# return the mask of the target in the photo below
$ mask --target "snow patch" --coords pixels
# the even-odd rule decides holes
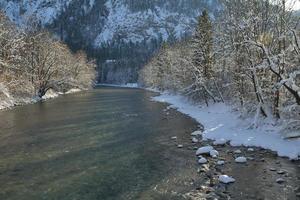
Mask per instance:
[[[69,94],[76,93],[82,91],[81,89],[80,89],[75,88],[71,89],[64,94]]]
[[[30,1],[32,0],[23,0],[22,2],[14,1],[10,0],[5,2],[5,1],[0,3],[0,6],[11,20],[21,26],[26,26],[27,23],[34,18],[38,20],[43,25],[51,24],[54,20],[73,0],[66,0],[62,1],[54,0],[50,1],[40,0]]]
[[[277,152],[278,156],[285,157],[296,160],[299,159],[300,153],[300,138],[290,140],[286,140],[280,133],[280,128],[270,126],[266,126],[255,129],[249,129],[249,121],[240,119],[237,113],[232,112],[231,107],[224,104],[214,104],[207,107],[203,107],[193,104],[183,97],[179,95],[174,95],[166,93],[162,93],[161,95],[153,98],[156,101],[172,104],[172,107],[185,114],[186,114],[195,119],[205,127],[205,131],[203,133],[203,139],[218,140],[222,138],[230,142],[230,144],[234,146],[259,147]]]
[[[213,142],[213,145],[225,145],[227,142],[228,141],[223,138],[221,138],[216,140]]]
[[[193,136],[198,136],[202,135],[202,131],[196,131],[190,134]]]
[[[121,41],[128,43],[132,42],[133,43],[149,42],[153,39],[167,41],[171,35],[178,39],[183,38],[186,34],[191,35],[195,21],[196,13],[192,14],[195,16],[189,16],[170,10],[163,6],[160,7],[156,6],[151,10],[150,9],[143,11],[132,11],[129,5],[121,1],[108,0],[105,5],[108,14],[105,23],[101,32],[94,41],[94,47],[99,47],[103,44],[108,44],[112,42],[121,38]],[[201,10],[201,7],[196,10]]]
[[[114,87],[129,88],[140,88],[138,85],[138,83],[129,83],[120,85],[116,84],[105,84],[99,83],[101,84],[96,84],[96,86],[101,86]]]
[[[59,96],[59,94],[51,89],[50,90],[46,91],[48,92],[41,98],[45,100],[46,99],[50,99],[55,98]]]

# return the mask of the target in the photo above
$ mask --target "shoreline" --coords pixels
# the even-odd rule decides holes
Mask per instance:
[[[194,104],[186,99],[188,98],[181,95],[177,95],[166,92],[162,92],[152,88],[147,88],[139,87],[137,83],[131,83],[129,84],[120,85],[114,84],[95,84],[95,87],[99,86],[116,87],[134,89],[141,89],[157,93],[158,95],[151,98],[153,101],[170,104],[168,107],[172,108],[196,120],[201,125],[203,125],[204,129],[202,136],[204,141],[210,140],[215,141],[224,140],[233,147],[256,147],[261,148],[275,152],[280,157],[286,157],[292,160],[300,160],[300,138],[290,139],[285,139],[280,132],[280,127],[267,124],[257,128],[249,128],[250,123],[249,119],[240,119],[237,113],[232,111],[232,107],[221,103],[213,104],[208,107],[204,107],[198,104]],[[84,90],[76,89],[72,89],[65,93],[51,93],[45,96],[41,101],[56,98],[62,95],[76,93]],[[33,97],[30,102],[18,105],[16,105],[0,109],[0,112],[6,110],[12,109],[15,107],[39,102],[35,99]]]
[[[84,91],[89,89],[78,89],[74,88],[64,93],[60,92],[56,92],[50,91],[50,93],[47,93],[44,97],[40,99],[37,97],[29,97],[19,100],[19,102],[11,102],[11,104],[10,105],[6,104],[6,105],[2,102],[0,102],[0,112],[13,109],[17,107],[24,106],[37,103],[40,102],[46,101],[48,100],[57,98],[64,95],[72,94]]]
[[[231,111],[233,108],[225,103],[219,103],[213,104],[208,107],[190,102],[187,98],[181,95],[178,95],[167,92],[162,92],[156,89],[139,87],[136,82],[134,87],[123,85],[100,84],[100,85],[113,87],[142,89],[156,93],[159,95],[151,98],[153,101],[170,104],[168,107],[176,110],[192,118],[205,128],[202,136],[204,141],[210,140],[218,142],[219,140],[225,141],[233,147],[253,147],[260,148],[274,152],[279,157],[289,158],[291,160],[300,160],[300,137],[292,138],[286,138],[282,133],[282,127],[273,125],[271,121],[265,121],[257,127],[250,128],[249,126],[252,122],[250,118],[242,119],[239,117],[239,113]]]
[[[257,128],[249,128],[249,120],[240,119],[237,113],[233,112],[231,107],[225,104],[220,103],[218,104],[213,104],[208,107],[200,106],[202,105],[193,104],[183,96],[179,95],[175,95],[165,92],[159,92],[159,95],[151,99],[155,101],[169,104],[169,107],[174,109],[196,120],[200,124],[204,126],[204,130],[202,134],[203,140],[204,141],[210,140],[214,142],[223,141],[230,144],[233,147],[256,147],[275,152],[280,157],[286,157],[292,160],[300,160],[300,138],[290,139],[285,139],[280,132],[280,127],[276,126],[272,126],[272,124],[267,124]]]

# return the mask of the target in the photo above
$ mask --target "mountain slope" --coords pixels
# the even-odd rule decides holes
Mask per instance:
[[[113,83],[135,82],[137,78],[137,71],[160,46],[163,41],[173,42],[191,35],[197,17],[203,9],[209,9],[212,19],[219,9],[220,9],[216,0],[123,0],[36,0],[38,1],[24,0],[19,1],[13,0],[7,0],[0,3],[0,7],[4,10],[11,20],[22,26],[28,25],[33,19],[53,32],[68,44],[74,50],[84,49],[91,56],[98,60],[100,74],[99,81]]]

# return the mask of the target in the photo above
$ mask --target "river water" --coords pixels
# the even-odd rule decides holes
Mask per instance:
[[[198,129],[198,124],[190,118],[172,109],[166,109],[167,105],[150,101],[154,93],[138,89],[132,89],[101,87],[93,90],[64,96],[41,103],[19,107],[9,110],[0,112],[0,200],[132,200],[176,200],[193,198],[202,200],[203,188],[209,179],[206,172],[202,173],[195,157],[195,148],[211,143],[208,141],[197,144],[191,143],[190,133]],[[227,160],[225,166],[216,167],[214,158],[209,160],[210,166],[215,178],[222,173],[232,175],[237,182],[229,186],[215,185],[225,197],[219,199],[228,199],[228,195],[235,200],[256,199],[289,200],[300,199],[300,161],[291,162],[287,159],[278,157],[272,152],[256,148],[254,152],[247,152],[247,148],[237,147],[233,148],[228,145],[224,147],[216,147],[220,154],[220,158]],[[234,163],[235,157],[232,152],[237,149],[241,149],[244,155],[254,159],[243,165]],[[279,184],[275,183],[278,178],[283,178],[285,183]],[[277,170],[285,170],[284,174],[279,174]],[[183,144],[183,148],[177,148],[179,144]],[[177,135],[177,140],[170,139]]]
[[[184,158],[193,157],[189,153],[176,148],[169,148],[175,143],[170,143],[170,138],[175,135],[186,135],[197,128],[197,124],[192,120],[174,111],[168,117],[163,111],[164,105],[149,100],[155,94],[143,90],[102,87],[91,91],[68,95],[44,102],[25,106],[6,111],[0,112],[0,199],[32,200],[37,199],[90,199],[97,199],[101,200],[112,199],[169,199],[173,189],[167,186],[160,190],[157,185],[164,181],[169,182],[169,177],[178,177],[185,173],[192,173],[184,169],[194,168],[196,164]],[[185,182],[178,184],[171,184],[179,191],[185,192],[190,189]]]

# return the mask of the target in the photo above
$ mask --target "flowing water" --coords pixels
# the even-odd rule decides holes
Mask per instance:
[[[180,171],[175,169],[188,163],[181,160],[189,154],[170,147],[170,137],[174,135],[184,135],[197,128],[197,123],[178,113],[173,114],[169,118],[163,113],[164,105],[150,101],[152,93],[137,89],[123,89],[103,87],[91,91],[68,95],[37,104],[18,107],[12,110],[0,112],[0,200],[13,199],[19,200],[48,199],[90,199],[97,199],[101,200],[112,199],[169,199],[167,192],[152,192],[158,190],[156,186],[172,174],[180,175]],[[181,189],[186,190],[187,186]]]
[[[190,132],[198,129],[198,124],[193,120],[172,109],[165,110],[167,105],[154,102],[150,100],[154,93],[136,89],[131,89],[102,87],[94,90],[60,97],[59,98],[36,104],[19,107],[9,110],[0,112],[0,200],[119,200],[163,200],[190,199],[187,193],[201,196],[201,186],[205,185],[208,179],[207,173],[198,173],[200,168],[195,157],[195,148],[209,143],[191,144]],[[240,148],[246,156],[250,156],[255,159],[245,165],[235,164],[232,152],[235,148],[228,146],[217,148],[221,155],[226,161],[225,166],[216,168],[218,173],[223,173],[231,175],[236,179],[236,183],[225,188],[225,194],[236,200],[253,199],[291,200],[300,198],[300,175],[300,161],[292,162],[286,159],[277,157],[271,152],[255,148],[255,152],[250,153],[244,148]],[[270,169],[287,170],[287,173],[279,174]],[[282,177],[286,181],[282,184],[276,184],[276,179]],[[177,136],[177,140],[171,140],[172,136]],[[178,144],[183,144],[183,148],[177,148]],[[216,161],[210,159],[210,165]]]

